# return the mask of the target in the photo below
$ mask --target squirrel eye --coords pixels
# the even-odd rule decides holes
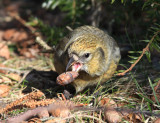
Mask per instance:
[[[88,58],[90,55],[90,53],[86,53],[85,55],[84,53],[85,58]]]

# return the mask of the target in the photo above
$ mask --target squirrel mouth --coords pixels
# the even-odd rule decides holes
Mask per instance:
[[[79,72],[82,67],[82,63],[78,62],[74,62],[72,65],[72,71]]]

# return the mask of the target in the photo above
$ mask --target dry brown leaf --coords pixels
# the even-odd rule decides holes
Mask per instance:
[[[122,117],[128,121],[135,123],[143,122],[142,115],[139,113],[135,113],[125,110],[121,111],[120,112],[122,116]]]
[[[101,98],[100,104],[101,106],[105,106],[104,105],[109,108],[116,108],[117,106],[116,102],[112,99],[105,97],[102,99]]]
[[[143,119],[141,114],[135,114],[135,119],[140,121],[144,120]]]
[[[21,76],[17,74],[13,73],[10,73],[5,75],[8,76],[17,81],[20,81],[21,80]]]
[[[5,76],[1,76],[2,80],[2,82],[3,82],[6,83],[4,82],[10,83],[11,81],[11,79]]]
[[[28,58],[32,58],[36,56],[37,56],[37,55],[39,51],[39,49],[33,47],[31,48],[25,48],[25,47],[21,49],[19,47],[18,50],[20,53],[22,55]]]
[[[6,85],[2,84],[1,86],[0,84],[0,97],[4,97],[8,95],[9,93],[10,87]]]
[[[8,73],[4,70],[0,70],[0,73],[5,73],[3,74]],[[7,67],[5,65],[1,64],[0,63],[0,67]]]
[[[10,29],[6,31],[5,30],[3,37],[3,39],[8,41],[8,40],[17,44],[16,46],[17,46],[18,51],[20,54],[21,55],[22,55],[28,58],[32,58],[38,55],[39,50],[39,46],[37,45],[35,45],[34,39],[33,35],[29,33],[23,29],[19,30],[14,29]]]
[[[4,30],[3,32],[3,30],[0,30],[0,41],[4,40],[3,39]]]
[[[28,121],[22,121],[21,123],[25,122],[28,123],[42,123],[42,121],[38,118],[33,118]]]
[[[12,4],[8,4],[5,8],[6,11],[8,12],[15,13],[19,13],[19,11],[21,7],[24,3],[21,1],[13,1],[15,2],[11,1],[14,2]]]
[[[66,120],[61,120],[61,118],[54,118],[54,119],[46,121],[45,123],[66,123]]]
[[[5,30],[3,37],[4,40],[8,40],[7,41],[12,39],[14,34],[16,31],[15,29],[10,29],[6,31]]]
[[[28,39],[28,34],[24,31],[19,31],[15,29],[10,29],[6,31],[5,31],[3,36],[4,40],[8,40],[7,41],[9,40],[15,42],[20,42],[25,40]]]
[[[130,113],[128,116],[129,121],[136,123],[137,123],[136,114]]]
[[[7,47],[6,42],[2,41],[4,42],[0,42],[0,57],[5,57],[3,58],[9,59],[10,58],[10,54],[8,46]]]
[[[28,39],[28,34],[24,31],[19,31],[21,32],[17,32],[17,33],[14,40],[12,40],[16,42],[17,41],[22,41]],[[16,36],[17,36],[17,37],[16,38]]]
[[[4,80],[0,78],[0,85],[3,81]]]
[[[120,113],[118,112],[113,108],[105,108],[104,112],[105,120],[109,121],[107,122],[110,123],[117,123],[121,121],[122,117]]]
[[[153,122],[156,123],[160,123],[160,118],[158,118]]]

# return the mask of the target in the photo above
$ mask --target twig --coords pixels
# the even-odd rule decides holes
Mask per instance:
[[[31,71],[26,71],[28,72],[25,72],[23,76],[19,82],[17,83],[19,84],[23,82],[23,81],[30,72]]]
[[[19,70],[11,68],[4,67],[0,67],[0,70],[8,71],[13,72],[20,74],[24,74],[25,73],[29,71]]]
[[[160,34],[160,30],[158,31],[157,31],[151,39],[149,43],[147,45],[143,50],[141,55],[139,57],[135,62],[135,63],[132,64],[129,69],[128,69],[121,73],[117,74],[119,76],[123,76],[128,72],[132,70],[134,66],[138,63],[145,53],[147,51],[149,51],[149,47],[151,43],[152,43],[154,39],[158,34],[159,32]]]
[[[107,123],[102,120],[96,117],[88,115],[82,114],[74,114],[65,118],[63,118],[60,120],[58,121],[60,122],[64,120],[65,120],[77,117],[84,117],[97,120],[98,121],[102,123]],[[42,119],[42,121],[45,121],[49,119],[52,119],[50,116],[49,118],[45,119],[47,118]],[[53,117],[54,120],[55,117]]]
[[[28,23],[18,15],[10,12],[8,14],[12,17],[16,19],[18,21],[23,25],[29,29],[33,34],[34,31],[34,35],[39,36],[40,36],[40,33],[36,32],[36,29],[33,27],[25,23]]]
[[[44,49],[49,50],[53,50],[53,48],[47,45],[47,43],[41,38],[41,34],[38,32],[35,31],[37,30],[33,27],[27,24],[27,22],[18,15],[13,13],[8,13],[10,16],[14,18],[18,21],[23,25],[29,29],[32,33],[35,37],[36,35],[36,42],[41,45]]]
[[[78,115],[74,115],[74,117],[78,117],[76,116],[81,117],[86,117],[92,119],[94,119],[102,123],[106,123],[106,122],[96,117],[89,115],[82,114]]]
[[[100,109],[99,118],[99,123],[103,123],[101,122],[102,118],[102,111]]]
[[[156,2],[154,2],[150,5],[154,5],[154,4],[158,6],[160,6],[160,4]]]
[[[41,46],[45,49],[51,52],[53,52],[53,48],[52,48],[49,46],[48,46],[46,42],[43,41],[45,40],[41,40],[43,39],[39,36],[36,37],[36,42],[40,44],[40,46]]]

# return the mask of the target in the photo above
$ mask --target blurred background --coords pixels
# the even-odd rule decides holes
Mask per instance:
[[[1,32],[5,31],[8,29],[12,29],[17,28],[21,29],[20,24],[14,18],[9,16],[8,13],[13,13],[18,15],[26,21],[26,22],[37,29],[35,30],[40,32],[47,43],[51,46],[57,44],[58,41],[68,33],[66,26],[68,26],[73,29],[82,25],[92,25],[101,28],[107,32],[117,40],[118,44],[122,47],[121,49],[125,56],[126,52],[127,54],[127,50],[142,50],[143,47],[145,47],[146,43],[140,40],[150,40],[153,33],[150,29],[153,28],[159,28],[160,17],[159,16],[160,12],[159,7],[160,9],[160,2],[157,0],[129,0],[131,1],[124,0],[118,1],[120,0],[83,0],[77,1],[79,0],[0,0],[0,26]],[[5,37],[1,37],[6,40],[7,36]]]

